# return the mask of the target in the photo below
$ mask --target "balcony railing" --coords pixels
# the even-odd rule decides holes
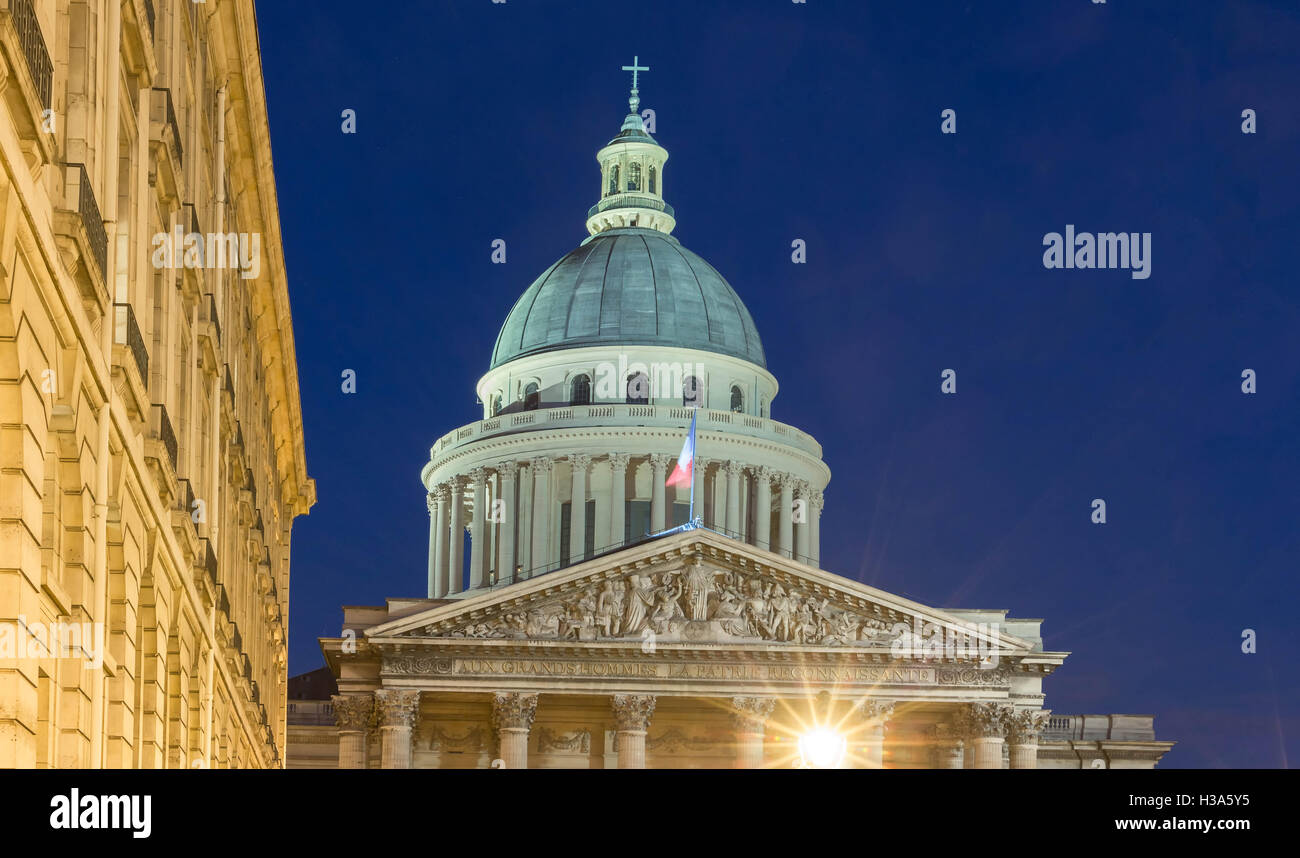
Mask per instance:
[[[173,470],[177,467],[178,450],[176,437],[165,406],[161,404],[153,404],[151,412],[151,436],[161,442],[167,453]]]
[[[217,556],[209,538],[200,538],[198,551],[195,558],[195,566],[205,571],[212,586],[217,586]]]
[[[142,382],[148,384],[148,375],[149,359],[144,340],[130,304],[119,303],[114,305],[115,320],[114,318],[115,329],[114,342],[126,346],[133,356]]]
[[[172,94],[169,88],[159,87],[154,87],[153,92],[163,93],[164,120],[171,130],[171,142],[175,150],[175,156],[178,163],[183,163],[183,149],[179,127],[174,107]]]
[[[13,21],[25,62],[34,84],[42,107],[47,110],[52,108],[53,67],[49,52],[41,30],[32,0],[4,0],[4,6],[7,6]]]
[[[654,197],[644,196],[633,194],[622,193],[608,197],[589,209],[587,217],[589,218],[600,212],[618,208],[642,208],[665,212],[669,217],[675,217],[675,212],[672,206]]]
[[[177,505],[177,509],[188,515],[192,513],[194,506],[195,497],[191,482],[187,479],[178,479]]]
[[[156,14],[153,0],[143,0],[144,7],[151,38],[153,38],[156,32]]]
[[[203,234],[200,224],[198,220],[196,207],[191,203],[186,203],[182,206],[186,217],[186,229],[188,233],[196,233]]]
[[[89,174],[84,165],[77,163],[68,163],[67,182],[76,185],[76,208],[81,220],[91,247],[92,253],[103,277],[106,281],[108,275],[107,252],[108,242],[103,220],[92,189]]]
[[[203,315],[202,321],[212,324],[215,334],[217,343],[220,343],[221,337],[221,329],[215,297],[212,293],[206,293],[204,297],[205,299],[201,305],[201,310]]]

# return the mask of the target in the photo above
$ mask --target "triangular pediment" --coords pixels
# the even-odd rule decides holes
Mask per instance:
[[[655,645],[708,644],[846,648],[889,653],[895,657],[926,658],[923,648],[937,641],[964,641],[971,650],[999,657],[1029,654],[1033,644],[992,627],[976,627],[953,615],[776,555],[707,530],[697,529],[664,537],[596,558],[544,576],[477,593],[369,629],[366,634],[371,643],[414,643],[419,639],[615,642],[653,641]]]

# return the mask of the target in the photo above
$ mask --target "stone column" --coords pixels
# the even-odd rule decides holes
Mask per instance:
[[[755,502],[754,519],[755,523],[754,540],[756,547],[769,551],[773,550],[770,534],[771,486],[772,472],[766,466],[761,466],[753,470],[755,485]]]
[[[500,755],[506,769],[526,769],[529,731],[534,720],[538,698],[538,693],[497,692],[494,697],[492,715],[492,724],[498,735]]]
[[[793,498],[794,478],[789,474],[783,473],[778,475],[777,482],[780,489],[779,508],[779,527],[777,551],[785,557],[790,558],[793,552],[792,525]]]
[[[1007,722],[1012,713],[1012,706],[990,702],[968,704],[967,713],[971,735],[968,741],[973,748],[973,757],[974,769],[1002,769],[1002,754]]]
[[[551,512],[552,502],[551,481],[554,465],[554,460],[546,455],[532,459],[535,495],[533,506],[532,561],[532,574],[539,574],[553,563],[550,549],[551,535]]]
[[[868,698],[858,703],[856,708],[863,725],[863,743],[866,755],[865,764],[867,768],[880,769],[884,767],[883,758],[883,744],[886,727],[894,712],[895,701],[877,698]]]
[[[504,509],[504,518],[499,524],[497,572],[497,583],[514,582],[516,572],[516,529],[517,525],[516,502],[516,485],[518,466],[514,461],[499,462],[496,468],[501,483],[501,498]]]
[[[708,464],[706,460],[696,457],[693,463],[692,474],[693,510],[688,512],[688,516],[704,518],[706,504],[704,492],[704,485]]]
[[[616,739],[616,748],[618,756],[618,769],[645,769],[645,741],[649,723],[656,704],[656,697],[652,695],[639,695],[617,694],[612,697],[612,706],[617,728]]]
[[[807,482],[800,480],[795,485],[796,498],[800,503],[801,511],[800,520],[794,523],[795,535],[793,559],[799,562],[812,565],[808,546],[810,542],[809,523],[812,516],[811,502],[809,496],[809,486]]]
[[[476,589],[486,585],[487,543],[486,520],[486,491],[487,473],[485,468],[479,467],[471,470],[469,474],[470,483],[472,487],[473,508],[470,534],[471,546],[469,588]]]
[[[743,769],[757,769],[763,767],[765,722],[773,712],[775,705],[775,697],[734,697],[732,718],[737,737],[736,767]]]
[[[413,690],[381,689],[375,692],[375,706],[381,741],[381,767],[385,769],[410,769],[412,761],[412,731],[417,717],[420,691]]]
[[[726,509],[724,529],[727,535],[742,541],[744,528],[740,518],[740,498],[742,465],[734,460],[730,460],[725,464],[726,482]]]
[[[607,544],[613,546],[620,546],[624,543],[626,522],[625,515],[625,497],[626,473],[629,460],[628,453],[610,453],[609,459],[611,471],[610,515],[610,528]]]
[[[582,561],[585,557],[587,477],[591,462],[591,456],[586,454],[570,454],[569,461],[571,470],[569,562],[575,564]]]
[[[436,557],[435,586],[435,597],[440,598],[445,597],[449,591],[450,512],[449,487],[444,483],[435,487],[435,491],[437,507],[436,524],[438,535],[438,547]]]
[[[370,693],[362,694],[339,694],[331,696],[339,739],[338,767],[342,769],[367,769],[368,749],[368,734],[373,722],[374,712],[374,700]]]
[[[651,483],[651,533],[657,533],[666,529],[666,506],[665,493],[666,467],[669,460],[669,456],[662,454],[650,454],[649,459],[652,468]]]
[[[464,519],[463,488],[462,477],[453,477],[450,486],[450,514],[448,538],[449,542],[449,586],[446,594],[455,594],[464,590]]]
[[[1044,710],[1017,710],[1009,717],[1007,723],[1007,740],[1009,745],[1010,769],[1037,769],[1038,738],[1047,724],[1049,712]]]
[[[517,555],[516,565],[521,567],[517,578],[527,578],[532,565],[532,512],[534,492],[533,485],[533,470],[530,465],[525,464],[520,467],[517,510],[518,520],[516,549]]]
[[[427,579],[427,592],[428,598],[436,598],[440,597],[438,578],[438,561],[441,548],[446,537],[440,538],[438,526],[439,522],[438,499],[436,493],[431,491],[427,495],[426,499],[430,522],[429,527],[429,541]]]
[[[811,501],[809,511],[809,565],[820,569],[820,518],[824,503],[824,493],[820,490],[812,491],[810,497]]]
[[[964,769],[964,740],[958,725],[942,722],[932,725],[931,733],[933,760],[933,767],[937,769]]]

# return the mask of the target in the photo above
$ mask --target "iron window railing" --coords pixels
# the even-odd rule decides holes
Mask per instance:
[[[29,72],[33,80],[42,107],[47,110],[52,108],[53,67],[49,52],[41,30],[32,0],[8,0],[7,4],[17,33],[21,49]]]
[[[172,135],[172,144],[175,148],[176,161],[183,163],[183,147],[181,141],[180,130],[175,111],[171,90],[165,87],[154,87],[153,92],[160,92],[164,94],[164,104],[165,122],[171,127]]]
[[[90,176],[84,165],[79,163],[69,163],[68,181],[77,181],[77,211],[81,219],[94,255],[102,276],[106,281],[108,276],[107,254],[108,240],[102,217],[91,186]]]
[[[164,404],[153,404],[152,409],[153,413],[151,422],[152,435],[162,443],[168,455],[173,471],[176,467],[178,455],[177,440],[170,420]]]
[[[196,558],[196,566],[204,570],[208,576],[210,583],[215,587],[217,583],[217,559],[210,540],[205,537],[200,539],[200,550]]]
[[[126,303],[118,303],[114,305],[115,311],[115,343],[126,346],[133,356],[142,381],[148,383],[149,358],[145,343],[131,305]]]

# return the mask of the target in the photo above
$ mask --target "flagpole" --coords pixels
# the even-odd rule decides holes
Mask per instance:
[[[693,523],[695,518],[693,513],[696,481],[695,476],[695,461],[698,457],[696,455],[696,417],[698,413],[698,404],[693,414],[690,429],[690,443],[692,456],[691,471],[691,483],[690,498],[688,512],[688,522]]]

